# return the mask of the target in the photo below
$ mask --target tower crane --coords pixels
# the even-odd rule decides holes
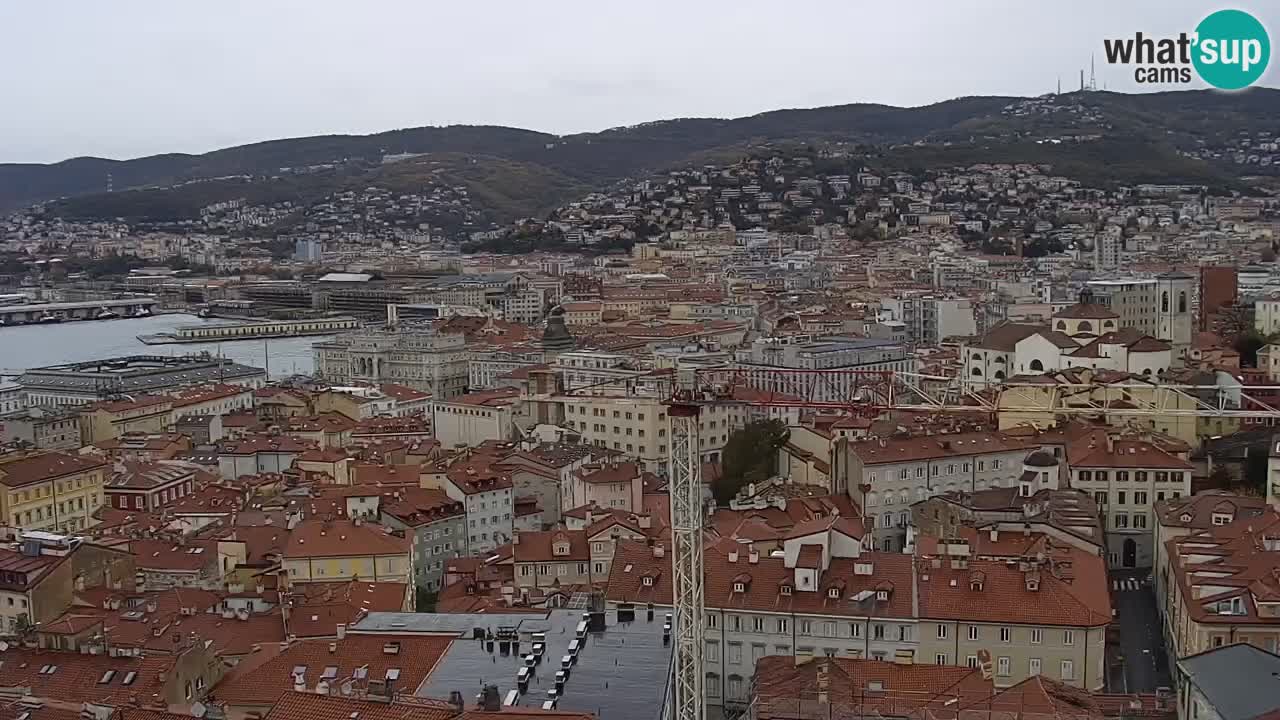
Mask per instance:
[[[892,411],[974,413],[994,418],[1002,412],[1019,419],[1109,415],[1144,417],[1195,418],[1203,417],[1280,419],[1280,386],[1162,384],[1150,379],[1129,376],[1109,383],[1081,379],[1076,375],[1051,374],[995,384],[965,385],[952,378],[897,371],[801,370],[751,366],[700,369],[667,400],[670,448],[668,483],[671,516],[674,635],[671,716],[674,720],[706,720],[703,626],[704,616],[703,513],[699,431],[699,414],[704,406],[745,402],[735,396],[737,388],[751,388],[748,404],[761,407],[841,410],[863,415]]]

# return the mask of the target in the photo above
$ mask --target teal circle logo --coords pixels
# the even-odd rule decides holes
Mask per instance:
[[[1269,36],[1260,21],[1247,12],[1232,9],[1216,11],[1204,18],[1196,28],[1197,40],[1192,60],[1197,72],[1204,81],[1216,88],[1230,90],[1245,88],[1260,78],[1268,64],[1270,52]]]

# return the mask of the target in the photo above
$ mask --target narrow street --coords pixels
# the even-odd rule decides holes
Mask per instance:
[[[1108,688],[1110,692],[1133,693],[1150,693],[1161,687],[1172,687],[1156,603],[1152,588],[1143,583],[1150,571],[1115,571],[1111,573],[1113,603],[1116,611],[1116,618],[1108,636]]]

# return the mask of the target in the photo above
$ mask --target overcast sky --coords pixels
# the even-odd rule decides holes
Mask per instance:
[[[500,124],[564,134],[674,117],[747,115],[773,109],[861,102],[919,105],[963,95],[1031,95],[1079,85],[1078,71],[1098,55],[1098,87],[1139,91],[1129,70],[1102,64],[1102,38],[1189,31],[1218,4],[1180,0],[965,1],[767,0],[520,0],[179,0],[7,0],[0,5],[0,162],[50,162],[81,155],[126,158],[165,152],[199,152],[258,140],[331,133],[365,133],[421,125]],[[1275,0],[1253,0],[1233,6],[1252,11],[1276,34],[1280,10],[1262,10]],[[1280,75],[1273,60],[1263,83],[1274,87]]]

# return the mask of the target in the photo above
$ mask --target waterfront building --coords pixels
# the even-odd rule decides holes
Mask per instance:
[[[264,369],[241,364],[228,359],[216,357],[207,353],[177,356],[137,355],[63,364],[29,369],[17,379],[23,388],[28,405],[81,405],[122,396],[164,392],[188,386],[221,383],[257,388],[265,384],[267,374]]]
[[[439,333],[432,330],[396,328],[353,332],[314,345],[316,376],[324,382],[347,385],[394,383],[432,394],[437,399],[446,399],[465,393],[468,377],[468,360],[464,335]]]

